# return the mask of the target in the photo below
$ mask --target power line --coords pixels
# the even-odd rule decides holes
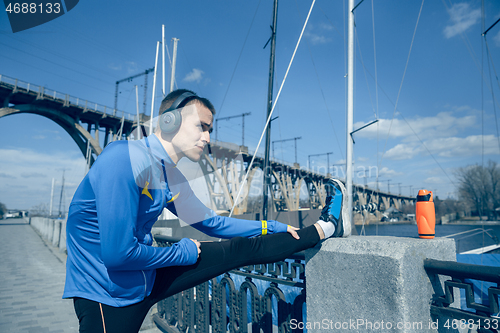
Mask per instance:
[[[66,66],[60,64],[46,59],[40,57],[31,53],[19,49],[11,46],[7,44],[3,43],[0,42],[0,44],[20,52],[34,57],[44,61],[52,64],[66,69],[77,73],[88,77],[99,81],[105,83],[109,84],[109,82],[107,82],[101,79],[87,74]]]

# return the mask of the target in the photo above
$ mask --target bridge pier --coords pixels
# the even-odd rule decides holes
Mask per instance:
[[[99,142],[99,124],[97,121],[94,125],[94,136],[96,141]]]
[[[104,143],[104,147],[106,147],[108,143],[109,135],[110,134],[112,134],[110,129],[107,127],[105,127],[105,132]]]

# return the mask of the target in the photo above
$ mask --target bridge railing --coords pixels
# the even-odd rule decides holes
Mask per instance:
[[[273,332],[273,325],[278,327],[279,332],[292,332],[289,324],[292,320],[303,321],[303,306],[306,301],[305,290],[305,253],[297,253],[284,261],[268,264],[246,266],[226,273],[220,278],[216,278],[170,297],[158,303],[158,313],[153,316],[154,323],[164,332],[251,332]],[[156,235],[155,240],[160,247],[170,246],[180,240],[168,236]],[[273,297],[277,304],[277,314],[273,312]],[[298,295],[288,303],[286,294],[291,294],[288,298]],[[295,333],[303,330],[294,330]]]
[[[444,291],[437,291],[434,296],[430,308],[431,315],[442,322],[447,327],[454,329],[478,329],[478,332],[500,332],[499,305],[498,297],[500,294],[500,267],[477,265],[428,259],[424,259],[424,269],[430,276],[435,275],[448,276],[452,279],[444,281]],[[458,309],[449,306],[454,302],[454,288],[462,291],[465,298],[466,309]],[[479,300],[475,297],[473,280],[477,282],[481,282],[481,289],[488,288],[486,294],[481,290],[479,292],[485,299]]]
[[[66,94],[50,89],[13,78],[0,74],[0,84],[6,84],[12,86],[14,91],[23,91],[27,93],[32,93],[37,95],[37,99],[47,99],[59,102],[66,106],[74,106],[82,108],[84,112],[89,111],[99,112],[111,116],[119,118],[125,117],[124,118],[129,121],[136,121],[136,115],[131,114],[124,111],[117,110],[103,105]]]

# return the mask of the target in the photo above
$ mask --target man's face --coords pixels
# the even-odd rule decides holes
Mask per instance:
[[[192,161],[195,162],[199,161],[207,144],[210,142],[210,134],[212,130],[212,126],[213,116],[210,110],[199,102],[194,102],[196,103],[184,107],[181,113],[182,117],[181,125],[178,131],[172,139],[172,143],[179,158],[186,157]]]

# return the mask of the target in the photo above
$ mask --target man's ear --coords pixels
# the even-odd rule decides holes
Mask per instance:
[[[160,134],[156,136],[158,136],[163,140],[168,142],[172,142],[173,138],[174,138],[178,131],[178,130],[172,133],[168,133],[162,132],[160,129],[159,133]]]

